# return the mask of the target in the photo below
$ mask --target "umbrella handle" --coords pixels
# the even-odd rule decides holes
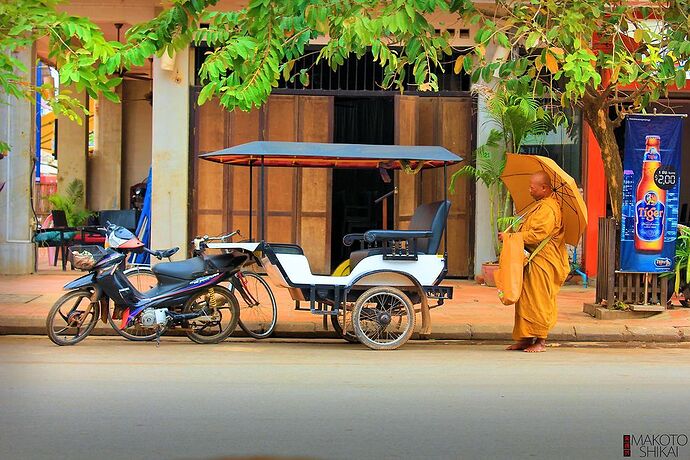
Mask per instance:
[[[526,211],[515,219],[515,220],[511,225],[506,228],[506,232],[516,225],[518,223],[524,220],[524,218],[534,210],[535,204],[537,203],[536,201],[532,203],[532,204],[528,206]]]

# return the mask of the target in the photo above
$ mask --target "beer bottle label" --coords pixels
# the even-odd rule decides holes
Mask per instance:
[[[665,205],[654,191],[648,191],[644,196],[642,200],[638,201],[636,205],[636,233],[639,239],[646,241],[655,241],[663,237]]]
[[[644,155],[643,162],[660,162],[661,160],[660,154],[656,148],[652,147],[646,151]]]

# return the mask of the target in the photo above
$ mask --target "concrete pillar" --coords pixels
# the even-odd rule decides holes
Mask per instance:
[[[88,141],[88,119],[86,115],[82,115],[82,125],[63,116],[58,116],[57,131],[58,140],[57,145],[58,173],[57,178],[57,190],[59,194],[65,194],[68,186],[75,179],[81,180],[85,189],[85,196],[87,192],[87,163]],[[70,96],[78,100],[86,106],[88,99],[85,92],[78,92],[73,87],[60,89],[71,91]],[[85,201],[81,205],[86,206]]]
[[[475,208],[475,274],[481,273],[481,265],[486,262],[492,262],[496,260],[496,255],[493,246],[493,238],[491,225],[489,199],[489,191],[481,182],[477,181]],[[501,129],[487,114],[486,101],[480,92],[478,96],[477,125],[477,147],[486,143],[491,129]],[[509,50],[501,47],[491,46],[486,50],[487,56],[491,62],[500,62],[508,56]],[[482,80],[478,84],[494,87],[499,75],[495,74],[489,83]]]
[[[154,58],[153,69],[152,179],[151,247],[160,249],[176,246],[181,248],[175,258],[179,260],[186,258],[188,242],[187,228],[188,223],[189,128],[189,110],[190,64],[191,54],[188,47],[178,52],[171,66],[166,61],[166,71],[161,65],[161,59]]]
[[[102,97],[95,103],[95,150],[88,160],[88,183],[87,208],[93,210],[121,209],[121,181],[122,143],[122,104],[112,102]],[[117,92],[122,95],[122,86],[117,88]]]
[[[492,262],[497,258],[493,247],[492,238],[492,233],[489,206],[489,192],[486,186],[477,180],[475,207],[475,274],[481,274],[481,265],[486,262]],[[477,147],[483,145],[487,140],[490,132],[492,128],[498,128],[495,124],[489,117],[486,111],[486,102],[481,93],[478,97],[477,124]]]
[[[11,146],[7,157],[0,159],[0,274],[26,274],[34,272],[34,247],[32,242],[33,214],[31,210],[31,199],[33,175],[32,161],[34,148],[34,113],[35,105],[26,100],[18,100],[0,91],[0,138]],[[15,58],[20,59],[33,77],[34,73],[34,51],[29,48],[13,54]]]
[[[152,127],[152,107],[149,99],[151,92],[151,81],[125,80],[123,84],[122,111],[123,130],[122,147],[122,195],[121,202],[124,208],[128,207],[130,196],[130,187],[146,179],[151,163]]]

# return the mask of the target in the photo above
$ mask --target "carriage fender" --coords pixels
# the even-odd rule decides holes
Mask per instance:
[[[358,286],[366,286],[371,287],[384,285],[388,285],[392,287],[413,287],[418,293],[420,297],[422,324],[419,332],[421,336],[429,336],[431,332],[431,322],[428,301],[424,290],[419,282],[414,277],[407,273],[393,270],[379,270],[371,272],[365,273],[354,279],[350,283],[346,288],[346,292]],[[392,284],[391,281],[396,278],[405,281],[401,284]]]

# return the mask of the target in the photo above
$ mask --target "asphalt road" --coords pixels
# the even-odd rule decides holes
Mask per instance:
[[[89,338],[75,347],[58,347],[42,337],[0,337],[0,459],[209,459],[257,457],[268,458],[359,459],[387,458],[418,459],[596,459],[623,458],[623,434],[635,435],[631,458],[641,458],[641,435],[680,434],[690,438],[690,348],[557,347],[537,355],[503,351],[504,345],[480,345],[445,342],[410,342],[396,352],[376,352],[338,341],[228,341],[219,345],[195,345],[184,339],[165,338],[158,349],[152,343],[138,344],[115,338]],[[677,458],[690,459],[690,442],[676,446]],[[669,451],[646,451],[646,458],[663,458]],[[657,437],[652,441],[663,444],[668,439]]]

